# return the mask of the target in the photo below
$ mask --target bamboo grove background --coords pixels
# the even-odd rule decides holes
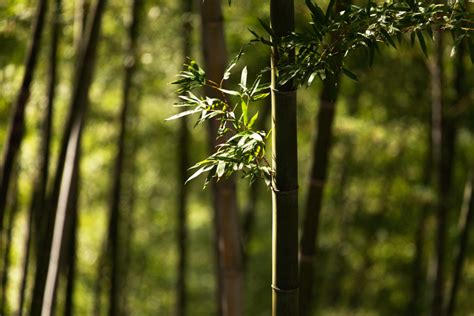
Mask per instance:
[[[35,302],[37,281],[46,283],[47,273],[37,266],[47,251],[42,240],[53,233],[49,212],[55,196],[61,206],[61,191],[56,169],[62,159],[71,176],[68,189],[72,194],[62,208],[67,214],[58,257],[57,290],[51,306],[60,315],[269,315],[271,310],[271,192],[261,180],[249,185],[247,180],[235,177],[203,190],[201,177],[182,186],[189,173],[186,169],[209,153],[208,127],[193,127],[194,121],[164,121],[177,112],[175,86],[171,85],[187,56],[197,60],[208,69],[219,60],[214,76],[245,46],[245,54],[238,71],[246,64],[250,75],[270,65],[269,48],[258,44],[245,45],[254,38],[249,29],[262,31],[258,18],[270,21],[268,3],[244,0],[233,3],[206,0],[209,5],[200,15],[201,1],[135,0],[15,1],[0,2],[0,146],[5,153],[11,113],[19,101],[31,63],[25,65],[37,15],[44,5],[42,38],[30,50],[37,55],[24,115],[25,125],[23,140],[10,171],[9,194],[0,196],[4,205],[1,232],[1,315],[42,315]],[[298,168],[300,232],[308,222],[318,220],[315,248],[301,236],[300,257],[313,259],[313,289],[310,306],[301,310],[300,315],[430,315],[437,310],[435,297],[442,294],[449,315],[451,286],[458,286],[454,315],[474,314],[474,257],[470,192],[474,158],[473,67],[466,50],[452,54],[450,36],[441,34],[426,43],[428,57],[406,37],[396,51],[382,45],[370,67],[363,52],[357,52],[348,62],[359,80],[335,76],[298,91]],[[447,236],[442,250],[444,258],[443,295],[436,284],[437,213],[445,208],[443,224]],[[75,122],[68,134],[78,130],[80,143],[69,160],[64,145],[66,121]],[[305,27],[310,15],[304,1],[295,1],[296,27]],[[258,104],[262,126],[270,127],[270,101]],[[305,208],[317,208],[317,219],[306,219]],[[226,249],[223,259],[215,259],[221,245]],[[300,280],[300,291],[307,288],[309,279]],[[44,148],[47,137],[51,138],[49,154]],[[219,32],[220,8],[225,16]],[[443,125],[437,113],[444,113]],[[330,88],[340,80],[336,91]],[[68,118],[71,106],[75,114]]]

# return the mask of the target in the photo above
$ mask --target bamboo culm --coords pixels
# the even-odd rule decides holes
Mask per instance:
[[[274,172],[272,183],[272,316],[298,316],[298,206],[297,149],[296,104],[296,88],[292,80],[283,85],[279,83],[277,66],[285,58],[290,64],[294,59],[294,52],[290,52],[288,56],[282,56],[278,48],[274,47],[272,51],[272,82],[271,89],[272,111],[272,165]],[[279,37],[287,35],[294,31],[294,4],[292,0],[271,0],[270,5],[270,21],[275,36]]]

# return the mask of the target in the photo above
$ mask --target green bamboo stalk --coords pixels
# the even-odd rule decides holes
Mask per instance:
[[[278,68],[286,62],[291,63],[294,59],[294,51],[287,56],[282,56],[278,48],[274,47],[272,51],[272,87],[271,91],[272,103],[272,140],[273,168],[275,173],[272,182],[272,265],[272,316],[298,316],[298,190],[297,167],[297,138],[296,109],[296,88],[292,80],[283,85],[278,82]],[[294,5],[293,0],[270,0],[270,16],[272,29],[276,37],[287,35],[294,30]]]

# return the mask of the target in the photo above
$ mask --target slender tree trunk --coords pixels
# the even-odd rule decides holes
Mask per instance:
[[[1,283],[1,294],[0,311],[0,315],[7,315],[6,312],[8,309],[8,299],[7,294],[10,269],[10,259],[11,255],[13,228],[15,221],[18,209],[18,179],[14,179],[12,190],[10,192],[7,205],[10,209],[7,228],[6,233],[6,243],[3,255],[3,267]],[[18,170],[14,172],[18,175]]]
[[[68,239],[68,243],[66,251],[67,258],[64,259],[67,270],[66,279],[66,290],[64,312],[64,316],[70,316],[74,315],[74,298],[75,280],[76,270],[77,248],[78,217],[80,189],[79,190],[80,182],[80,171],[79,164],[75,166],[76,173],[73,179],[73,189],[70,210],[71,221],[70,226],[71,226],[69,231],[70,235]],[[75,163],[78,164],[80,160],[81,153],[79,153]]]
[[[85,60],[90,60],[91,54],[91,50],[86,48],[87,35],[84,31],[85,27],[86,10],[89,1],[85,0],[76,5],[77,10],[81,9],[79,14],[76,9],[75,23],[74,45],[76,50],[76,63],[74,69],[73,88],[71,102],[66,120],[59,150],[52,188],[48,195],[45,205],[45,212],[37,217],[37,223],[39,234],[37,252],[36,265],[31,312],[37,316],[40,312],[40,308],[44,293],[44,288],[46,280],[47,267],[49,262],[54,225],[63,171],[66,158],[67,148],[68,142],[71,134],[73,123],[77,116],[80,110],[81,104],[88,102],[88,96],[81,91],[81,82],[87,80],[89,69],[83,66],[87,63],[80,60],[85,55]],[[80,28],[83,32],[79,32]]]
[[[230,316],[242,314],[242,264],[241,243],[236,194],[236,186],[234,177],[212,183],[213,193],[214,217],[216,236],[216,243],[218,279],[217,294],[219,302],[218,315]],[[204,60],[207,79],[220,83],[227,63],[227,56],[223,25],[223,19],[220,0],[207,0],[201,3],[202,35]],[[217,132],[217,122],[211,122],[209,135],[211,148],[213,152],[217,144],[216,138]],[[220,98],[213,89],[206,89],[206,96]]]
[[[176,289],[177,293],[176,308],[176,316],[183,316],[187,314],[187,288],[186,284],[187,268],[187,239],[187,200],[188,192],[187,188],[184,184],[187,178],[187,173],[186,171],[189,166],[188,152],[189,134],[186,120],[181,120],[179,140],[179,181],[178,204],[178,212],[177,221],[178,225],[177,230],[178,252],[178,272]]]
[[[455,261],[455,265],[453,273],[453,278],[449,293],[448,303],[446,311],[446,316],[451,316],[455,315],[456,299],[460,288],[462,272],[467,253],[469,239],[469,235],[472,223],[474,210],[474,178],[471,174],[471,178],[467,181],[464,194],[463,206],[461,212],[458,225],[459,237],[459,247]]]
[[[466,256],[470,225],[473,218],[474,199],[473,196],[473,182],[474,178],[472,175],[471,178],[466,185],[466,189],[464,197],[464,205],[458,226],[460,235],[459,248],[456,259],[452,282],[447,303],[446,312],[446,316],[453,316],[455,311],[457,294],[461,281],[461,274]],[[453,104],[455,108],[462,108],[469,103],[469,91],[466,82],[466,74],[464,60],[466,46],[466,42],[462,42],[458,47],[455,63],[455,68],[454,89],[456,94]],[[456,124],[452,123],[452,140],[453,144],[456,136],[455,125]]]
[[[106,249],[106,245],[104,242],[103,247],[103,251],[101,251],[101,254],[98,259],[97,267],[97,276],[95,281],[94,294],[93,310],[92,312],[94,316],[102,316],[102,310],[103,300],[102,298],[104,278],[106,262],[105,257]]]
[[[71,190],[68,200],[68,204],[65,219],[64,233],[59,258],[60,266],[59,271],[58,282],[66,282],[64,306],[64,315],[72,315],[74,301],[73,301],[75,278],[76,250],[77,240],[77,224],[79,205],[78,206],[80,193],[79,187],[80,183],[80,162],[82,154],[79,147],[74,164],[74,172],[72,177]],[[53,310],[55,310],[57,306],[53,306]]]
[[[109,243],[108,248],[108,252],[111,276],[110,277],[109,307],[108,314],[111,316],[120,315],[120,281],[120,261],[122,257],[119,246],[121,238],[120,233],[121,213],[120,204],[122,192],[122,188],[125,151],[125,144],[128,127],[128,115],[131,105],[130,95],[133,83],[133,79],[136,68],[136,48],[138,33],[138,29],[139,9],[143,1],[139,0],[133,0],[131,4],[131,12],[132,18],[129,26],[127,42],[125,50],[126,57],[124,67],[124,75],[122,103],[120,118],[120,129],[118,141],[118,149],[115,166],[109,226],[108,239]]]
[[[300,245],[300,304],[300,314],[303,316],[310,315],[313,307],[314,271],[315,259],[318,240],[319,225],[324,189],[326,182],[326,177],[329,164],[329,157],[332,140],[332,128],[334,120],[336,103],[339,92],[340,74],[339,71],[333,74],[329,74],[324,81],[320,99],[320,106],[316,128],[316,133],[313,148],[313,159],[310,176],[308,193],[305,210],[303,218],[303,227]],[[342,65],[342,55],[333,61],[337,69]],[[346,3],[341,0],[337,2],[336,12],[340,11]]]
[[[67,231],[69,236],[65,238],[65,242],[61,256],[64,263],[64,268],[62,272],[63,278],[66,282],[66,289],[64,307],[64,316],[70,316],[74,315],[74,296],[76,277],[77,244],[79,200],[80,194],[80,187],[81,177],[80,164],[82,152],[79,147],[75,163],[75,173],[73,177],[72,190],[69,208],[69,218],[66,220],[69,222]],[[87,9],[89,8],[89,3],[85,0],[76,0],[74,10],[74,45],[77,56],[79,56],[81,40],[86,26]]]
[[[25,110],[30,94],[30,88],[33,78],[41,42],[42,34],[47,7],[47,0],[40,0],[37,4],[36,14],[32,32],[32,38],[28,48],[25,64],[25,69],[20,89],[12,109],[12,115],[10,119],[9,128],[4,145],[2,159],[2,163],[0,171],[0,233],[2,230],[4,213],[6,205],[11,176],[16,158],[22,142],[25,122]]]
[[[279,83],[278,72],[276,68],[282,61],[286,60],[290,63],[294,61],[294,51],[287,56],[282,56],[277,47],[272,50],[272,85],[271,89],[272,105],[272,150],[274,175],[272,182],[272,266],[272,316],[298,316],[298,206],[297,151],[296,96],[296,85],[291,81],[283,85]],[[294,5],[293,0],[270,0],[270,18],[273,31],[276,37],[286,36],[294,30]]]
[[[432,105],[432,126],[433,148],[433,160],[435,169],[437,173],[437,189],[438,193],[437,210],[437,226],[435,252],[436,272],[434,284],[432,306],[432,316],[442,316],[444,292],[444,286],[445,278],[444,273],[446,226],[447,211],[446,204],[442,192],[441,186],[446,187],[441,183],[442,173],[441,167],[442,151],[442,136],[443,88],[443,61],[442,54],[443,48],[442,35],[438,30],[435,34],[435,46],[433,60],[431,64],[431,83]]]
[[[130,287],[129,284],[129,278],[132,273],[129,269],[133,255],[132,247],[133,241],[133,232],[135,231],[134,222],[134,213],[136,197],[136,169],[136,154],[139,149],[138,143],[135,139],[136,129],[139,122],[139,114],[140,94],[137,86],[135,87],[136,93],[136,98],[133,100],[136,105],[131,109],[129,117],[131,118],[128,140],[126,166],[128,166],[127,171],[127,177],[128,181],[126,186],[129,188],[127,191],[124,208],[128,211],[124,215],[125,231],[123,245],[124,250],[122,276],[123,284],[121,308],[124,316],[132,315],[129,304],[129,296],[127,292]]]
[[[452,175],[456,136],[455,108],[460,104],[455,103],[449,107],[445,106],[443,100],[443,71],[442,54],[443,50],[442,35],[440,32],[435,33],[435,59],[432,65],[432,90],[433,122],[433,143],[435,152],[434,156],[437,173],[437,221],[436,244],[436,270],[433,299],[432,304],[432,316],[443,316],[445,300],[445,285],[446,241],[448,226],[449,200],[451,189]]]
[[[35,315],[40,312],[42,316],[47,316],[51,315],[54,298],[57,279],[59,256],[64,233],[64,226],[66,211],[70,197],[72,182],[72,177],[74,173],[76,156],[79,148],[87,105],[87,99],[89,88],[91,83],[96,51],[100,29],[101,20],[105,5],[105,0],[98,0],[93,8],[85,34],[86,35],[81,45],[81,52],[79,56],[76,71],[70,108],[72,110],[72,122],[70,132],[66,124],[66,129],[65,138],[67,136],[65,144],[66,157],[65,162],[61,163],[64,167],[64,172],[59,172],[60,182],[61,184],[57,203],[53,191],[53,204],[57,204],[57,210],[54,223],[53,236],[48,261],[45,287],[40,286],[39,295],[33,300],[31,313]],[[38,297],[41,298],[38,306]]]
[[[338,91],[339,74],[334,75],[329,75],[324,82],[320,100],[320,108],[318,116],[317,130],[313,150],[313,161],[311,173],[309,181],[309,188],[303,222],[303,228],[300,245],[300,269],[301,273],[300,292],[300,315],[310,315],[312,309],[314,277],[314,269],[316,250],[318,241],[319,221],[328,165],[329,152],[332,141],[332,129],[335,113],[335,108]]]
[[[47,96],[47,100],[46,107],[42,124],[40,152],[39,153],[40,161],[38,173],[38,177],[34,180],[34,186],[28,218],[27,235],[25,243],[25,252],[23,262],[23,270],[20,288],[18,312],[19,316],[23,315],[23,309],[27,284],[30,260],[31,252],[31,245],[34,229],[36,229],[36,238],[38,244],[41,237],[39,229],[39,225],[33,226],[34,223],[39,223],[39,219],[41,215],[46,213],[46,191],[48,180],[50,157],[50,147],[52,131],[52,123],[57,77],[57,54],[59,39],[59,33],[61,22],[61,0],[56,0],[53,7],[52,18],[50,26],[51,38],[51,46],[49,50]]]
[[[18,316],[23,316],[23,309],[25,302],[25,296],[27,285],[29,268],[31,252],[31,247],[33,224],[33,220],[34,212],[33,206],[31,206],[28,216],[27,229],[27,236],[25,242],[25,251],[23,260],[22,265],[22,276],[20,285],[19,300],[19,304],[17,312]],[[36,202],[34,202],[35,197],[33,195],[33,200],[32,204]]]
[[[188,190],[184,184],[187,178],[187,170],[189,166],[189,132],[186,118],[184,117],[180,122],[178,152],[178,180],[179,182],[177,224],[178,263],[176,290],[176,316],[183,316],[187,315],[187,283],[186,285],[187,271],[187,218]],[[193,27],[191,22],[193,9],[193,0],[183,0],[181,4],[183,13],[182,18],[182,26],[183,36],[182,40],[183,50],[183,54],[185,59],[190,56],[191,52],[192,31]]]
[[[426,267],[425,260],[425,241],[426,227],[429,213],[432,206],[431,202],[424,201],[421,206],[417,228],[415,234],[415,250],[412,267],[411,296],[408,305],[408,313],[414,316],[422,314],[425,298],[424,293],[425,283],[424,285]],[[427,139],[427,147],[425,159],[425,164],[423,168],[422,181],[422,185],[425,187],[429,187],[432,181],[433,161],[433,149],[432,138],[430,134],[431,128],[431,123]]]
[[[341,167],[336,193],[334,199],[335,208],[339,210],[340,221],[338,222],[339,228],[339,237],[340,235],[339,245],[336,250],[333,267],[332,278],[328,281],[329,287],[327,291],[328,301],[330,305],[337,305],[341,301],[342,291],[342,284],[348,268],[347,259],[344,253],[344,246],[348,241],[350,235],[351,237],[351,227],[352,217],[349,210],[347,191],[350,183],[351,171],[353,167],[353,158],[354,142],[352,136],[343,142],[344,148],[344,152],[340,163]],[[359,109],[360,89],[356,84],[346,101],[348,105],[348,114],[350,118],[355,118]]]

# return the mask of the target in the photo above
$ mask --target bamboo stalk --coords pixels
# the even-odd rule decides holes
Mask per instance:
[[[236,185],[234,176],[220,181],[212,183],[214,212],[216,262],[217,260],[217,298],[219,302],[218,315],[230,316],[241,315],[243,302],[242,294],[243,284],[242,261],[241,241],[236,193]],[[207,79],[217,82],[221,82],[227,63],[227,53],[224,33],[223,18],[220,0],[205,0],[201,5],[202,34],[204,62]],[[217,121],[212,121],[209,126],[210,150],[213,152],[218,144],[217,137]],[[205,92],[207,96],[215,98],[222,98],[214,89],[206,88]],[[226,140],[221,138],[218,142]]]
[[[278,67],[284,59],[277,47],[272,50],[272,135],[273,169],[275,173],[272,180],[272,290],[272,316],[298,316],[298,190],[297,167],[297,139],[296,116],[296,88],[291,80],[283,86],[278,81]],[[286,35],[294,30],[294,5],[292,0],[271,0],[270,5],[270,14],[271,24],[274,34],[278,37]],[[287,57],[287,62],[293,62],[295,53],[290,53]]]
[[[183,316],[187,315],[187,303],[188,299],[187,292],[187,269],[188,247],[187,209],[188,201],[188,189],[185,183],[188,176],[186,171],[189,167],[189,131],[186,116],[180,120],[178,148],[178,190],[177,234],[176,234],[178,250],[178,260],[176,290],[176,316]],[[184,60],[191,55],[192,36],[193,26],[191,21],[193,10],[193,0],[182,0],[182,26],[183,36],[182,40],[183,58]]]
[[[37,3],[36,13],[32,33],[31,41],[29,44],[25,61],[25,70],[22,81],[21,86],[13,107],[6,139],[4,145],[2,159],[2,163],[0,171],[0,233],[2,230],[4,215],[10,183],[10,179],[12,175],[14,164],[22,142],[24,132],[25,118],[25,111],[30,95],[30,88],[36,66],[39,53],[48,1],[42,0]]]

